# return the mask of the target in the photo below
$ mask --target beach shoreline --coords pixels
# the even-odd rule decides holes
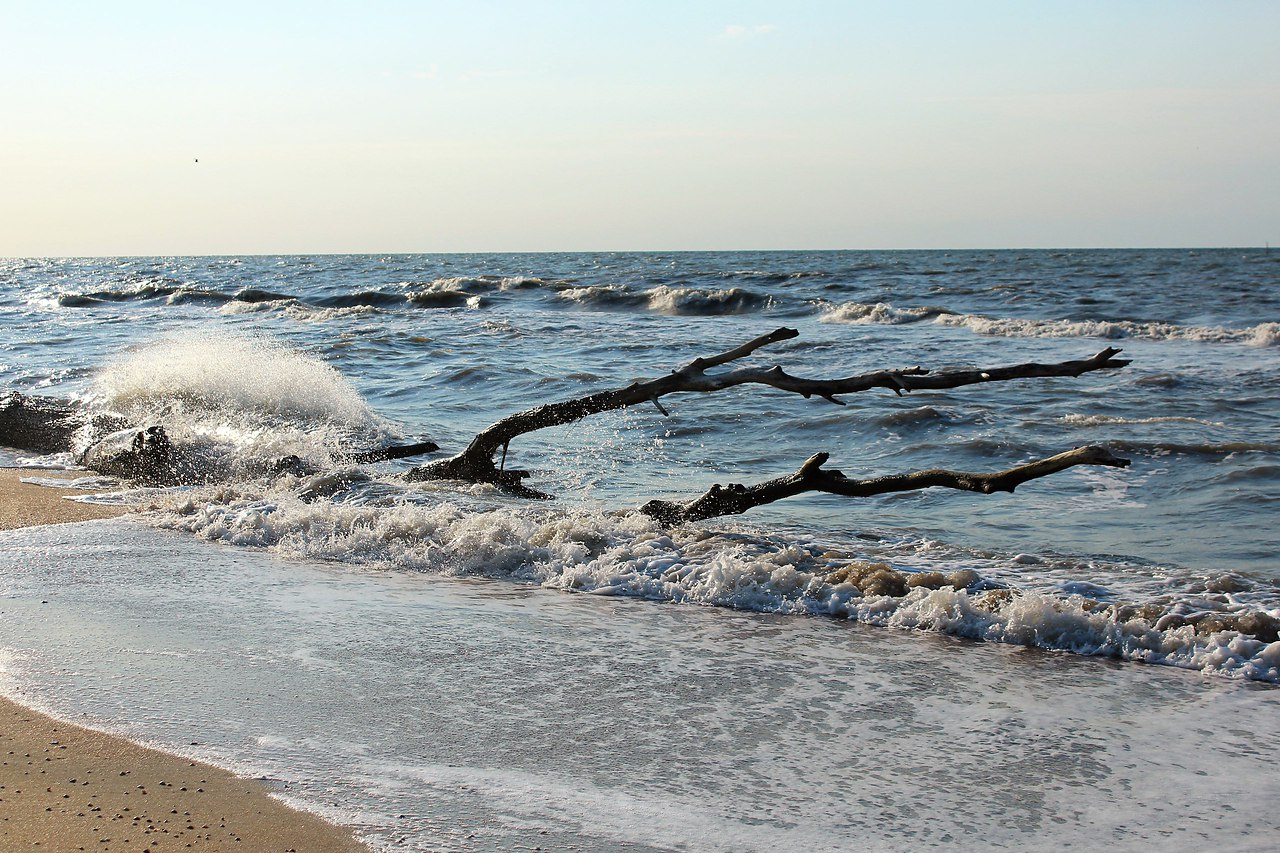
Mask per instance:
[[[239,777],[229,771],[142,746],[131,741],[48,716],[22,704],[22,696],[0,697],[0,849],[169,851],[195,848],[214,851],[315,851],[319,853],[356,853],[369,850],[349,829],[284,804],[260,781]],[[64,478],[67,471],[0,468],[0,530],[110,518],[128,513],[131,507],[88,504],[64,498],[81,492],[20,482],[25,477]]]
[[[63,470],[32,468],[0,468],[0,531],[40,525],[77,522],[116,517],[130,512],[133,508],[121,505],[92,504],[66,499],[70,496],[85,494],[84,490],[71,487],[59,488],[22,482],[25,478],[64,479],[71,483],[77,473]]]

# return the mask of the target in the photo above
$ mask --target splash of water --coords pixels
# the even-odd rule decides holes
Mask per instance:
[[[218,453],[265,458],[289,455],[316,456],[345,445],[375,441],[391,431],[371,409],[358,391],[330,365],[267,338],[228,334],[209,335],[162,338],[131,351],[104,366],[86,400],[95,411],[117,414],[134,426],[163,425],[174,441],[216,449]]]

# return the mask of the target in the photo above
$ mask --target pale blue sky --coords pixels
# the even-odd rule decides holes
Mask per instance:
[[[0,159],[5,172],[0,255],[577,250],[1081,246],[1199,246],[1280,244],[1280,2],[1134,2],[538,2],[0,2]]]

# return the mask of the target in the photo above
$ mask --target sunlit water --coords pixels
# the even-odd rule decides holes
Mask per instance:
[[[0,686],[43,708],[272,781],[286,798],[359,828],[382,850],[520,849],[762,851],[774,850],[1097,849],[1147,850],[1164,845],[1263,850],[1278,826],[1271,804],[1278,794],[1274,691],[1161,667],[1143,667],[833,622],[714,609],[662,606],[622,597],[565,596],[527,585],[345,569],[208,545],[120,520],[0,534],[3,578]]]
[[[1280,613],[1280,255],[1259,250],[1205,251],[778,253],[12,260],[0,264],[0,387],[80,399],[169,431],[219,460],[301,455],[325,474],[267,482],[227,467],[227,484],[148,494],[150,532],[126,522],[7,534],[0,645],[18,650],[6,670],[41,703],[174,746],[201,740],[200,756],[291,782],[291,794],[360,823],[384,846],[488,849],[542,829],[592,848],[837,849],[875,837],[884,850],[946,846],[974,831],[996,847],[1054,849],[1086,828],[1133,850],[1198,831],[1245,840],[1273,821],[1221,810],[1203,826],[1188,805],[1222,775],[1220,748],[1235,756],[1230,776],[1261,784],[1272,756],[1244,733],[1276,717],[1272,690],[1241,685],[1280,681],[1280,646],[1232,631],[1198,632],[1181,617]],[[801,334],[752,360],[819,378],[918,364],[934,369],[1083,358],[1112,345],[1134,360],[1125,370],[897,396],[882,390],[847,397],[843,407],[760,388],[664,398],[669,417],[649,405],[517,439],[509,459],[558,500],[530,505],[481,488],[398,480],[408,462],[354,469],[332,461],[337,450],[429,436],[450,453],[495,419],[531,405],[648,379],[786,324]],[[1102,444],[1134,461],[1130,469],[1075,469],[995,497],[936,490],[859,500],[806,495],[730,518],[670,530],[630,510],[652,498],[692,497],[716,482],[755,482],[788,472],[819,450],[850,477],[941,467],[992,471],[1084,444]],[[872,562],[904,572],[975,573],[971,587],[872,596],[828,577]],[[1155,625],[1114,609],[1150,604],[1180,618]],[[1107,799],[1132,796],[1151,806],[1140,821]],[[1182,798],[1140,779],[1176,775]]]

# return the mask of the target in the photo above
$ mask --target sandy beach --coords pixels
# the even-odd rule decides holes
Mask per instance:
[[[56,470],[1,468],[0,473],[0,531],[30,526],[83,521],[118,516],[129,511],[125,507],[83,503],[66,499],[67,495],[84,494],[80,490],[72,488],[58,489],[21,482],[25,478],[74,479],[76,473]]]
[[[0,850],[36,849],[58,851],[162,851],[196,849],[215,851],[362,851],[368,849],[353,838],[351,831],[290,808],[270,796],[267,786],[210,766],[146,748],[126,740],[52,719],[11,701],[0,699]],[[62,498],[77,492],[21,483],[21,477],[66,477],[66,472],[0,469],[0,529],[91,520],[123,514],[127,509],[79,503]]]

